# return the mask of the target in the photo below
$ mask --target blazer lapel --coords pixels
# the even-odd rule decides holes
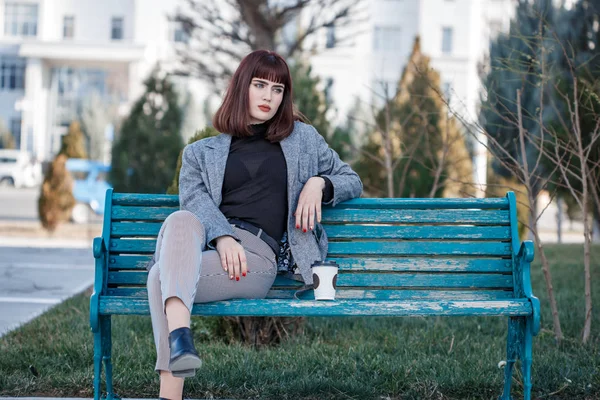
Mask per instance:
[[[292,190],[296,187],[296,183],[298,171],[299,145],[296,139],[298,135],[295,135],[295,128],[291,135],[290,135],[280,142],[281,147],[286,161],[287,170],[288,190],[288,201],[290,205],[292,204],[291,200]]]
[[[226,165],[228,157],[231,140],[231,136],[227,134],[221,134],[216,136],[212,143],[206,145],[209,149],[206,156],[207,167],[207,174],[209,181],[209,189],[215,204],[220,205],[221,201],[222,189]]]

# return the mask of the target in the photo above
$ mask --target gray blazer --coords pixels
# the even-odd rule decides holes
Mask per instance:
[[[305,233],[295,227],[295,218],[293,214],[296,209],[300,193],[308,179],[319,174],[330,179],[334,189],[334,198],[328,203],[322,203],[334,206],[340,202],[361,196],[363,187],[361,180],[348,164],[342,161],[334,150],[330,149],[324,139],[313,126],[295,121],[293,132],[280,143],[287,166],[288,190],[288,219],[287,230],[292,254],[306,285],[313,284],[311,266],[313,262],[324,260],[327,254],[328,240],[325,231],[317,238],[316,229]],[[219,208],[226,164],[232,135],[222,133],[217,136],[201,140],[188,145],[184,148],[179,183],[180,208],[194,213],[204,225],[206,234],[205,248],[214,249],[213,240],[219,236],[228,235],[240,240]]]

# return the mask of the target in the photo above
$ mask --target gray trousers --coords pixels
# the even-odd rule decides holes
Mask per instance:
[[[149,271],[147,283],[149,305],[157,354],[156,371],[169,371],[170,351],[168,341],[169,334],[165,310],[166,300],[172,297],[180,298],[190,311],[194,303],[201,303],[238,298],[265,298],[275,279],[277,270],[274,252],[265,242],[250,232],[234,227],[235,232],[239,237],[246,254],[248,272],[246,277],[240,276],[240,281],[230,279],[228,274],[222,267],[220,257],[216,250],[201,251],[205,240],[205,228],[195,215],[187,211],[177,211],[166,218],[159,232],[155,256],[155,263]]]

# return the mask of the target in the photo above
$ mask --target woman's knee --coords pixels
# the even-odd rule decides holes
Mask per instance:
[[[180,231],[186,229],[191,229],[197,232],[204,234],[205,230],[203,225],[200,221],[194,214],[189,211],[185,210],[180,210],[171,214],[166,218],[164,222],[165,228],[170,229],[174,229]]]

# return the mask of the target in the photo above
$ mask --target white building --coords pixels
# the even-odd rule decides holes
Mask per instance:
[[[185,40],[184,33],[168,20],[167,14],[174,9],[176,1],[152,0],[104,0],[100,2],[89,0],[0,0],[0,119],[13,134],[19,148],[30,151],[42,160],[49,160],[58,149],[60,135],[65,133],[68,125],[76,116],[75,112],[79,102],[94,92],[106,101],[117,102],[120,115],[125,115],[133,101],[143,92],[142,82],[159,60],[172,59],[175,42]]]
[[[490,39],[502,31],[508,31],[511,19],[514,14],[516,4],[515,0],[369,0],[366,21],[362,26],[352,26],[351,29],[365,32],[354,37],[352,46],[336,46],[335,36],[347,36],[347,32],[330,29],[323,36],[320,45],[326,49],[311,59],[314,72],[320,76],[328,89],[337,109],[338,122],[344,122],[357,98],[364,109],[369,109],[372,104],[380,104],[386,87],[388,97],[393,97],[399,80],[413,47],[415,37],[419,35],[423,54],[431,57],[431,66],[440,73],[442,90],[449,97],[451,107],[469,121],[477,121],[478,107],[481,91],[481,84],[477,65],[482,62],[489,48]],[[479,182],[485,182],[485,157],[479,156],[477,164]]]

